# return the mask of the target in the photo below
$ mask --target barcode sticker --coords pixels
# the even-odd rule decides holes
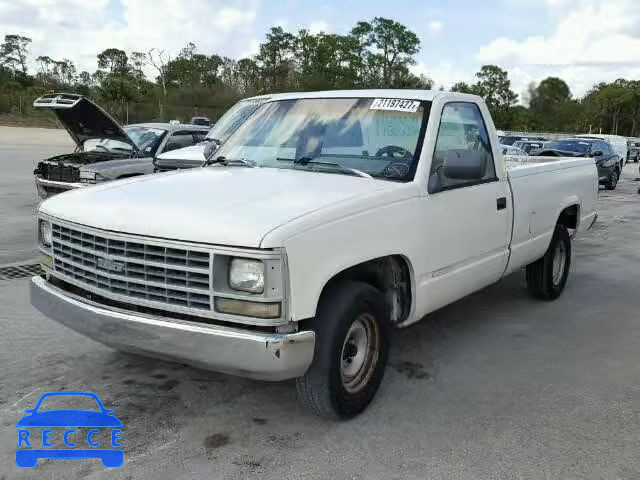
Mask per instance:
[[[376,98],[371,104],[370,109],[375,110],[381,110],[400,111],[404,112],[415,113],[420,105],[420,101],[404,99]]]

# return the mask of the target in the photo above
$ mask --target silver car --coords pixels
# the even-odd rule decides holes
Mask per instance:
[[[39,162],[34,172],[36,185],[39,196],[43,198],[68,190],[102,182],[153,173],[154,169],[153,160],[159,154],[193,145],[203,140],[208,130],[207,126],[172,123],[146,123],[130,125],[123,127],[97,105],[86,97],[74,94],[51,94],[38,98],[34,103],[34,107],[51,109],[76,143],[76,148],[74,152],[45,159]]]

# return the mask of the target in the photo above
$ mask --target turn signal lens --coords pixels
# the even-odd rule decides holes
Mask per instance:
[[[257,318],[266,318],[268,319],[279,318],[281,314],[281,306],[280,302],[274,303],[266,303],[232,299],[219,297],[216,297],[214,301],[215,311],[219,313]]]

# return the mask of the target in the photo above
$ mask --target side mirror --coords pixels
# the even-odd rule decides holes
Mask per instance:
[[[208,142],[204,150],[204,156],[206,160],[209,160],[215,153],[218,149],[220,145],[215,141],[212,141]]]
[[[603,152],[601,150],[597,150],[592,153],[593,158],[594,157],[596,157],[603,156]]]
[[[480,151],[456,150],[449,150],[446,155],[443,165],[443,173],[445,177],[458,180],[481,180],[485,174],[487,165],[487,156],[486,152]]]

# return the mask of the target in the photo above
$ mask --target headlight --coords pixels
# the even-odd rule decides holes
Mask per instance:
[[[47,247],[50,247],[52,243],[52,230],[51,223],[45,220],[39,220],[39,237],[42,244]]]
[[[265,281],[264,264],[261,260],[257,260],[238,258],[231,259],[229,270],[229,285],[232,289],[252,293],[263,293]]]
[[[98,173],[90,171],[84,171],[80,170],[79,177],[81,183],[88,183],[92,184],[108,180]]]

